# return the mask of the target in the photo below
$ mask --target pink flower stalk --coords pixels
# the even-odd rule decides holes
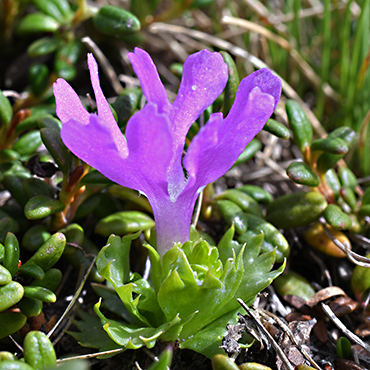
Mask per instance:
[[[190,127],[205,109],[212,104],[224,89],[228,79],[228,68],[221,55],[204,50],[189,56],[184,64],[182,78],[177,97],[174,102],[170,103],[153,61],[144,50],[136,48],[128,56],[139,79],[147,102],[143,109],[132,116],[126,126],[125,137],[121,132],[114,118],[100,87],[97,64],[92,54],[88,54],[88,63],[92,85],[94,90],[98,114],[91,114],[86,111],[76,93],[64,79],[58,79],[54,86],[57,114],[63,125],[61,132],[62,139],[66,146],[77,156],[111,180],[123,186],[137,190],[146,195],[152,207],[156,223],[157,247],[159,254],[163,256],[176,242],[184,242],[188,240],[192,214],[197,197],[203,188],[223,175],[230,169],[247,145],[262,128],[273,112],[280,98],[282,81],[267,69],[260,69],[243,79],[238,88],[234,104],[226,118],[220,113],[214,113],[193,139],[184,157],[183,152],[186,135]]]

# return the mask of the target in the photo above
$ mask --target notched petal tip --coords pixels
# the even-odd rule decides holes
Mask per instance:
[[[275,101],[275,108],[281,97],[282,83],[281,79],[277,76],[270,70],[266,68],[262,68],[248,76],[247,79],[251,76],[250,83],[254,86],[258,86],[264,94],[266,93],[274,97]]]
[[[139,48],[135,48],[133,52],[126,54],[131,63],[135,73],[139,79],[142,90],[148,102],[156,104],[160,113],[168,112],[170,109],[170,103],[169,103],[166,91],[161,81],[158,73],[154,63],[149,54],[143,50]]]

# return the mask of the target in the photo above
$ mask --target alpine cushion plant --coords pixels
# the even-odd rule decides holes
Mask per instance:
[[[59,78],[54,85],[57,114],[63,124],[61,132],[62,139],[66,146],[77,156],[111,180],[123,186],[137,190],[146,195],[152,207],[156,223],[157,247],[158,253],[162,256],[178,242],[183,243],[188,240],[192,214],[197,197],[206,185],[215,181],[230,169],[246,146],[262,128],[273,112],[280,98],[281,90],[281,80],[267,69],[258,70],[242,80],[237,91],[235,101],[227,117],[223,118],[222,113],[215,113],[211,115],[207,124],[201,128],[192,141],[184,157],[183,153],[186,135],[190,127],[207,107],[211,105],[224,89],[228,79],[227,66],[220,54],[203,50],[188,57],[184,64],[182,78],[177,97],[174,102],[170,103],[153,61],[143,49],[135,48],[134,54],[129,52],[128,56],[140,83],[148,104],[128,120],[124,136],[121,132],[100,87],[97,64],[92,54],[88,54],[88,64],[97,106],[97,114],[90,114],[83,106],[77,94],[65,80]]]

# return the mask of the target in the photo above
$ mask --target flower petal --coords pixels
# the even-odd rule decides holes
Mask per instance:
[[[70,85],[63,79],[59,78],[53,85],[53,90],[55,98],[56,104],[56,112],[58,116],[62,123],[64,123],[76,117],[78,117],[81,122],[88,125],[89,119],[89,114],[84,107],[80,99],[76,93]]]
[[[233,122],[241,120],[248,117],[247,116],[249,109],[246,104],[248,96],[255,87],[258,86],[262,93],[266,93],[270,95],[274,98],[274,110],[280,99],[281,93],[281,88],[282,84],[280,79],[269,70],[264,68],[256,71],[243,79],[239,85],[234,103],[229,113],[226,118],[227,124],[233,125]]]
[[[167,94],[163,85],[160,79],[156,68],[151,58],[148,53],[143,50],[139,48],[135,48],[133,53],[128,53],[127,55],[140,82],[141,87],[146,98],[148,102],[155,103],[158,107],[158,112],[161,113],[168,112],[170,108],[170,104],[168,100]]]
[[[98,115],[105,123],[107,125],[114,127],[118,127],[108,103],[101,89],[99,80],[98,71],[98,66],[94,57],[92,53],[88,53],[87,57],[88,61],[88,65],[90,73],[90,77],[94,92],[97,107]]]
[[[189,56],[184,63],[183,74],[177,97],[172,106],[170,117],[173,126],[174,138],[177,147],[179,147],[182,152],[186,135],[190,127],[205,109],[212,104],[224,89],[228,79],[228,68],[220,53],[212,53],[207,50],[203,50]]]
[[[129,121],[125,132],[128,145],[129,153],[128,159],[132,168],[135,168],[135,177],[139,180],[141,188],[139,190],[146,194],[149,199],[153,197],[168,197],[167,184],[167,175],[168,167],[172,157],[172,150],[173,144],[170,123],[167,115],[158,113],[158,109],[155,104],[149,103],[140,111],[133,116]]]
[[[90,73],[90,77],[94,92],[97,107],[98,115],[104,124],[111,132],[114,141],[117,147],[123,156],[127,156],[127,145],[125,139],[120,130],[114,118],[113,114],[107,101],[101,89],[100,84],[98,73],[98,67],[96,61],[93,56],[90,52],[88,55],[88,65]]]
[[[64,122],[61,131],[61,136],[64,143],[71,151],[75,155],[103,174],[109,179],[127,187],[137,189],[138,183],[135,177],[130,176],[133,172],[132,168],[128,168],[128,161],[124,160],[127,158],[127,149],[126,142],[124,148],[117,147],[118,140],[115,136],[115,132],[97,115],[91,113],[90,119],[88,124],[75,119]]]
[[[200,130],[191,143],[183,162],[189,176],[188,188],[194,186],[199,189],[214,181],[223,175],[234,163],[245,147],[262,128],[267,120],[273,112],[280,97],[281,85],[280,79],[267,70],[262,71],[260,70],[249,76],[243,80],[239,87],[234,105],[232,109],[232,115],[222,119],[222,114],[213,114],[207,124]],[[265,79],[270,82],[266,83]]]

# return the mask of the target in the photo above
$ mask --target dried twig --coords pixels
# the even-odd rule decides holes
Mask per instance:
[[[255,323],[259,329],[266,337],[271,345],[274,349],[277,354],[280,358],[282,362],[286,369],[290,370],[294,370],[294,368],[285,354],[268,331],[267,330],[262,324],[260,321],[259,317],[251,310],[249,308],[244,302],[242,299],[238,298],[237,300],[240,304],[246,311]]]
[[[306,359],[310,362],[313,367],[319,370],[321,370],[320,366],[318,365],[300,344],[299,344],[291,330],[284,322],[272,313],[268,311],[255,307],[252,307],[263,317],[268,318],[272,318],[282,329],[289,338],[290,340],[296,347]]]
[[[91,271],[94,265],[96,259],[95,255],[91,263],[91,264],[87,270],[83,279],[79,287],[76,291],[71,301],[67,307],[63,314],[58,321],[50,331],[48,332],[47,337],[50,338],[60,324],[62,322],[77,300]]]
[[[325,313],[341,331],[350,339],[362,347],[369,352],[370,352],[370,346],[359,338],[359,337],[352,332],[348,329],[346,327],[336,316],[329,306],[324,303],[321,303],[322,308]]]

